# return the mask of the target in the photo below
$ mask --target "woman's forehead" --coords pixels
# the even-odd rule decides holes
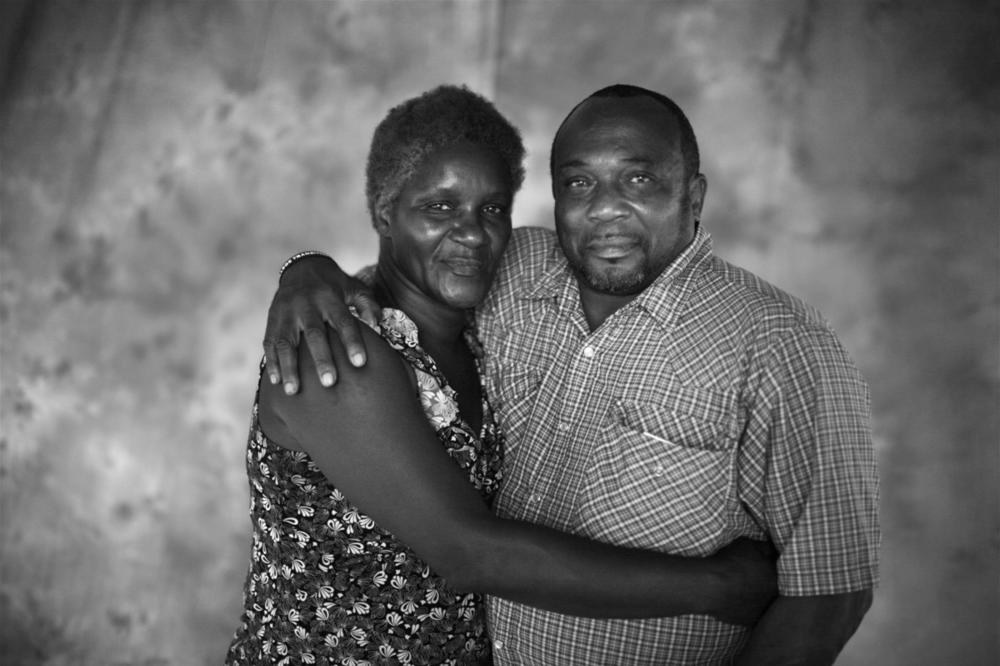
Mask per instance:
[[[465,142],[450,145],[437,150],[424,159],[404,185],[404,189],[450,186],[458,186],[464,183],[490,181],[503,188],[511,188],[510,175],[502,158],[497,151],[489,147],[471,143]]]

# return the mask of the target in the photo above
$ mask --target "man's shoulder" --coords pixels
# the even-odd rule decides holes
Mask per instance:
[[[681,319],[686,330],[697,339],[724,347],[739,357],[777,360],[795,357],[809,363],[822,362],[853,363],[844,345],[830,323],[817,308],[746,269],[713,256],[700,273],[697,286],[686,303]]]
[[[549,264],[559,252],[557,237],[553,230],[541,227],[516,227],[513,232],[497,274],[496,283],[498,287],[510,288],[530,282],[546,270]]]
[[[539,227],[517,227],[513,231],[488,296],[477,309],[482,325],[484,319],[504,313],[509,313],[517,299],[538,282],[552,264],[561,254],[555,232],[551,229]]]
[[[557,237],[554,230],[545,227],[531,226],[521,226],[513,229],[510,241],[507,248],[505,256],[515,261],[519,260],[523,261],[548,257],[556,247]]]
[[[739,314],[742,319],[753,321],[767,321],[792,327],[808,329],[829,330],[829,324],[817,308],[746,269],[713,255],[704,274],[703,288],[699,291],[701,298]],[[712,307],[699,302],[698,307]]]

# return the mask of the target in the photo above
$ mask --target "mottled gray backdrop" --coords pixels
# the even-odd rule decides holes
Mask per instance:
[[[0,446],[0,660],[5,664],[218,664],[235,626],[250,536],[242,455],[266,309],[282,259],[303,247],[327,248],[351,268],[373,259],[375,243],[363,210],[362,169],[370,132],[390,105],[441,82],[463,82],[491,97],[522,129],[531,154],[527,188],[516,203],[516,224],[552,224],[546,165],[550,138],[562,116],[584,95],[611,82],[633,82],[667,92],[688,111],[700,139],[709,186],[705,221],[719,253],[814,303],[829,317],[873,387],[875,432],[882,473],[883,581],[873,608],[839,664],[998,664],[998,185],[999,29],[997,2],[912,0],[632,2],[618,1],[232,1],[0,0],[2,427]]]

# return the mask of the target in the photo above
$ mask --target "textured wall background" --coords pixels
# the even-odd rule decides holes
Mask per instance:
[[[997,3],[972,1],[728,2],[438,2],[160,1],[0,0],[0,182],[2,409],[0,449],[0,660],[5,664],[218,664],[236,622],[249,538],[242,454],[266,308],[282,258],[303,247],[333,247],[343,263],[357,267],[375,255],[362,199],[362,166],[371,129],[392,104],[441,82],[463,82],[488,95],[522,128],[531,152],[528,186],[516,205],[518,223],[552,223],[545,164],[554,127],[576,101],[606,83],[625,80],[662,90],[682,103],[699,134],[709,186],[706,219],[719,251],[823,309],[871,382],[883,483],[883,582],[872,610],[840,664],[993,664],[998,662],[998,200],[1000,104]]]

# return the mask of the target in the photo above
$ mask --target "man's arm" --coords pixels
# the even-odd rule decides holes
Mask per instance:
[[[833,663],[847,641],[856,630],[872,602],[873,594],[871,588],[857,592],[820,596],[798,597],[778,596],[753,629],[749,642],[736,661],[736,666],[821,666]]]
[[[273,384],[283,383],[285,392],[290,395],[297,393],[300,385],[298,350],[300,338],[304,338],[315,364],[315,369],[322,385],[328,387],[336,383],[338,372],[326,335],[327,325],[336,330],[353,367],[360,367],[365,364],[367,356],[359,321],[349,310],[349,306],[355,308],[360,318],[375,326],[380,315],[380,308],[374,299],[371,290],[363,283],[349,276],[329,257],[317,254],[301,258],[286,266],[281,275],[278,288],[269,308],[263,346],[268,379]]]
[[[780,595],[763,615],[737,663],[747,665],[832,664],[869,609],[878,577],[878,482],[875,454],[871,436],[868,386],[831,331],[809,326],[780,341],[758,397],[765,410],[757,414],[746,431],[745,452],[748,459],[767,460],[763,489],[755,511],[782,553],[778,563]]]

